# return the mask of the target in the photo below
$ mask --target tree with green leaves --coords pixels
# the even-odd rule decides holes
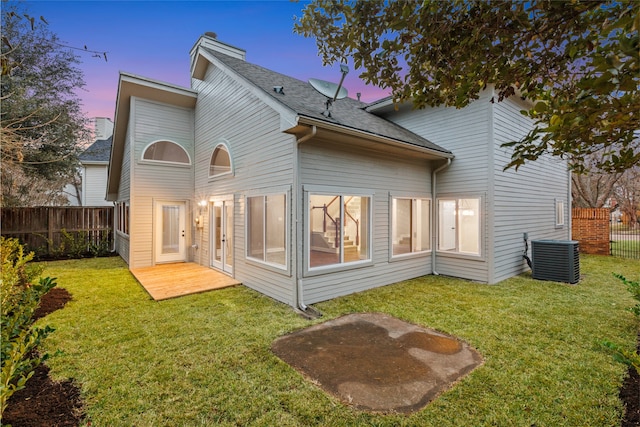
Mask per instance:
[[[352,60],[356,69],[363,70],[360,76],[366,83],[389,89],[395,102],[412,102],[415,108],[440,105],[462,107],[479,98],[479,93],[493,84],[497,95],[492,101],[498,102],[510,96],[518,96],[530,101],[531,108],[522,113],[533,120],[534,128],[520,140],[506,144],[514,149],[511,161],[506,167],[518,167],[547,153],[567,159],[575,171],[584,172],[587,168],[582,159],[595,153],[605,153],[593,167],[604,172],[621,172],[640,163],[640,56],[638,32],[640,25],[640,9],[637,2],[627,0],[613,1],[578,0],[568,1],[537,0],[515,1],[450,0],[398,1],[370,0],[366,1],[314,0],[305,9],[293,28],[299,34],[316,38],[319,53],[325,64]]]
[[[56,35],[49,31],[44,18],[37,19],[29,15],[21,4],[3,3],[1,56],[2,66],[0,123],[1,127],[2,193],[1,206],[27,206],[57,204],[67,204],[62,192],[65,183],[71,182],[77,169],[79,149],[78,142],[84,138],[86,129],[80,101],[75,91],[84,86],[83,75],[78,66],[79,60],[72,50],[62,45]]]

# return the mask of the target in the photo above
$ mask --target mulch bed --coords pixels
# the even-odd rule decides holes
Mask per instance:
[[[68,302],[72,300],[72,296],[66,289],[62,288],[54,287],[42,297],[39,305],[34,314],[34,320],[39,319],[55,311],[63,308],[66,304]]]
[[[83,410],[83,404],[80,394],[80,389],[71,381],[53,382],[49,376],[49,368],[43,364],[36,368],[34,374],[28,381],[25,388],[13,394],[9,400],[7,408],[4,412],[2,422],[17,427],[23,426],[28,427],[74,427],[79,425],[84,417]]]
[[[72,380],[57,382],[52,381],[49,375],[49,368],[44,364],[37,367],[33,375],[27,382],[25,388],[14,393],[8,401],[8,405],[2,416],[2,424],[10,424],[14,427],[57,427],[78,426],[84,418],[84,406],[80,394],[80,390]],[[56,287],[49,291],[41,300],[40,305],[34,314],[34,318],[38,319],[52,312],[63,308],[66,303],[71,300],[71,294],[64,289]]]
[[[54,382],[50,379],[48,366],[42,364],[36,370],[33,376],[27,383],[26,388],[17,392],[10,398],[2,419],[2,424],[10,424],[14,427],[55,427],[78,426],[84,418],[84,408],[79,389],[72,381]],[[640,426],[640,376],[633,368],[629,368],[628,375],[620,391],[619,396],[626,408],[625,416],[620,427],[635,427]],[[56,310],[63,308],[66,303],[71,300],[71,296],[65,289],[55,287],[42,298],[40,306],[35,314],[36,318],[43,317]],[[637,348],[640,353],[640,334]]]
[[[640,376],[636,370],[632,367],[629,367],[628,374],[620,391],[619,396],[626,408],[625,415],[622,422],[621,427],[635,427],[640,426]],[[637,350],[640,354],[640,334],[639,332]]]

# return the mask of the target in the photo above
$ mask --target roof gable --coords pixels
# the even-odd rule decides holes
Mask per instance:
[[[138,97],[149,100],[187,108],[194,108],[197,100],[197,92],[187,88],[127,73],[121,72],[119,80],[115,114],[112,149],[109,160],[107,187],[107,200],[111,201],[116,200],[119,188],[126,134],[130,115],[130,102],[132,97]]]

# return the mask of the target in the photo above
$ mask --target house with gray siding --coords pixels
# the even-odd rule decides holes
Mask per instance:
[[[500,146],[526,132],[532,124],[518,112],[522,107],[517,99],[491,104],[492,90],[464,109],[436,108],[414,111],[407,105],[394,106],[389,98],[368,105],[350,98],[336,100],[327,108],[327,99],[309,84],[246,61],[246,52],[204,34],[191,50],[191,88],[185,88],[126,73],[120,75],[107,189],[108,199],[117,203],[116,249],[132,269],[164,263],[195,262],[229,275],[251,288],[301,310],[309,304],[427,274],[447,275],[493,284],[529,269],[522,257],[526,232],[529,239],[569,239],[570,176],[565,163],[547,159],[514,170],[502,171],[510,153]]]
[[[102,139],[98,139],[79,155],[79,159],[81,166],[81,206],[113,206],[114,203],[106,200],[106,191],[109,161],[111,149],[112,137]]]

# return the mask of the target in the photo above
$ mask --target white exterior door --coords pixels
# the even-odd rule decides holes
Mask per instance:
[[[185,202],[156,202],[155,209],[155,260],[157,263],[178,262],[186,261],[186,206]]]
[[[213,202],[211,213],[212,213],[211,224],[212,257],[211,266],[230,274],[233,273],[233,200],[222,200]]]

